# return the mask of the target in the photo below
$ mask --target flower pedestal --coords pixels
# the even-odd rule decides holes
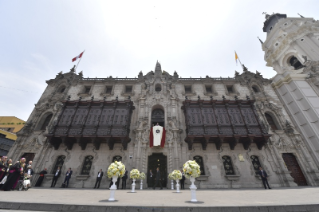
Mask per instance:
[[[135,188],[136,184],[135,183],[136,179],[133,179],[132,188],[131,193],[135,193]]]
[[[171,180],[171,190],[174,190],[174,180]]]
[[[190,188],[191,192],[191,202],[197,202],[196,195],[196,190],[197,188],[194,183],[195,182],[195,178],[194,177],[190,177],[191,185],[189,188]]]
[[[143,190],[143,180],[141,178],[140,186],[140,190]]]
[[[110,188],[111,192],[110,193],[110,199],[109,197],[108,201],[115,201],[115,197],[114,199],[115,194],[115,190],[117,190],[116,184],[115,184],[117,180],[118,176],[113,176],[112,179],[113,184]]]
[[[179,180],[176,180],[176,193],[180,193],[180,187]]]

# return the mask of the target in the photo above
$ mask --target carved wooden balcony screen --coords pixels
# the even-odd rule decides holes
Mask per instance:
[[[243,143],[245,150],[249,147],[252,142],[256,143],[259,149],[265,144],[270,136],[263,125],[259,121],[253,105],[254,101],[252,100],[212,100],[208,101],[200,100],[196,101],[188,100],[184,100],[182,108],[184,112],[186,124],[186,130],[187,136],[185,140],[188,144],[189,149],[192,149],[193,143],[201,143],[204,150],[206,149],[208,143],[215,143],[217,149],[220,149],[221,144],[224,142],[229,143],[231,149],[234,149],[237,143]]]
[[[104,142],[108,143],[110,149],[113,149],[114,142],[121,142],[125,150],[128,141],[129,142],[129,138],[130,126],[132,110],[134,109],[133,103],[131,100],[119,101],[115,100],[113,101],[68,101],[64,102],[64,108],[54,127],[52,127],[48,135],[51,144],[57,149],[62,141],[71,150],[74,143],[78,142],[82,149],[85,149],[86,143],[92,142],[97,149],[99,149],[100,143]]]

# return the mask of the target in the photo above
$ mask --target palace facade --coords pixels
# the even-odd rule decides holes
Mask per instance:
[[[181,169],[184,162],[195,159],[201,167],[202,174],[196,181],[199,188],[223,188],[262,187],[261,179],[256,173],[260,166],[268,173],[270,185],[274,187],[299,186],[319,186],[319,180],[319,97],[319,22],[309,18],[289,18],[282,14],[266,15],[264,26],[267,37],[265,42],[261,41],[267,63],[277,71],[277,75],[271,79],[265,79],[257,70],[255,74],[243,66],[242,73],[235,72],[233,78],[214,78],[207,76],[200,78],[181,78],[177,72],[170,74],[162,70],[161,64],[157,62],[154,71],[144,74],[140,72],[137,78],[84,78],[82,73],[75,73],[74,68],[66,73],[60,73],[53,79],[47,81],[48,85],[35,107],[24,127],[18,134],[18,139],[7,156],[16,160],[22,156],[33,161],[33,167],[38,174],[44,167],[49,170],[42,186],[49,187],[54,173],[58,166],[62,167],[63,174],[70,166],[73,170],[73,176],[70,181],[70,187],[85,188],[93,188],[98,169],[106,170],[112,161],[119,160],[123,162],[128,170],[135,168],[146,173],[159,167],[162,172],[162,182],[169,187],[167,174],[175,169]],[[158,147],[149,148],[149,136],[151,127],[157,123],[166,128],[166,140],[164,148]],[[110,181],[105,176],[102,182],[104,188],[108,187]],[[151,186],[152,182],[147,178],[146,185]],[[64,176],[57,183],[62,183]]]

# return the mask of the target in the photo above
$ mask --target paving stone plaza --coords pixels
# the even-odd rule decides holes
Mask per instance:
[[[27,191],[0,192],[0,211],[12,210],[49,211],[108,211],[124,212],[159,211],[172,211],[176,212],[183,211],[236,211],[254,212],[261,211],[278,211],[282,212],[291,211],[310,211],[312,212],[319,211],[319,187],[299,187],[297,188],[284,188],[268,190],[262,189],[231,189],[197,190],[197,197],[198,203],[190,203],[190,193],[189,189],[182,190],[182,193],[175,193],[175,190],[136,190],[136,193],[129,193],[131,190],[117,190],[115,194],[116,202],[107,202],[111,190],[105,189],[64,189],[60,188],[48,189],[31,189]]]

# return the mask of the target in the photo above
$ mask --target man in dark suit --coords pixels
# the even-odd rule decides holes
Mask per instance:
[[[100,171],[98,173],[95,185],[94,189],[95,188],[99,188],[101,180],[103,176],[103,172],[101,168]]]
[[[180,180],[181,184],[181,189],[184,189],[185,176],[183,172],[184,171],[181,171],[182,175],[182,179]]]
[[[51,187],[55,187],[57,181],[60,176],[61,172],[61,171],[59,166],[54,174],[54,176],[52,182]]]
[[[268,176],[266,172],[261,168],[263,167],[259,167],[260,171],[259,169],[258,174],[260,175],[265,189],[267,189],[266,184],[270,190],[271,189],[268,183],[268,179],[267,181]]]
[[[70,167],[66,173],[65,180],[64,181],[64,185],[66,183],[65,187],[67,188],[69,184],[69,181],[73,172]]]
[[[126,181],[128,176],[128,172],[126,169],[124,176],[122,178],[122,189],[126,189]]]
[[[155,191],[155,188],[158,184],[159,183],[162,191],[163,188],[161,182],[161,174],[159,170],[159,168],[158,166],[156,173],[156,180],[155,184],[153,188]]]

